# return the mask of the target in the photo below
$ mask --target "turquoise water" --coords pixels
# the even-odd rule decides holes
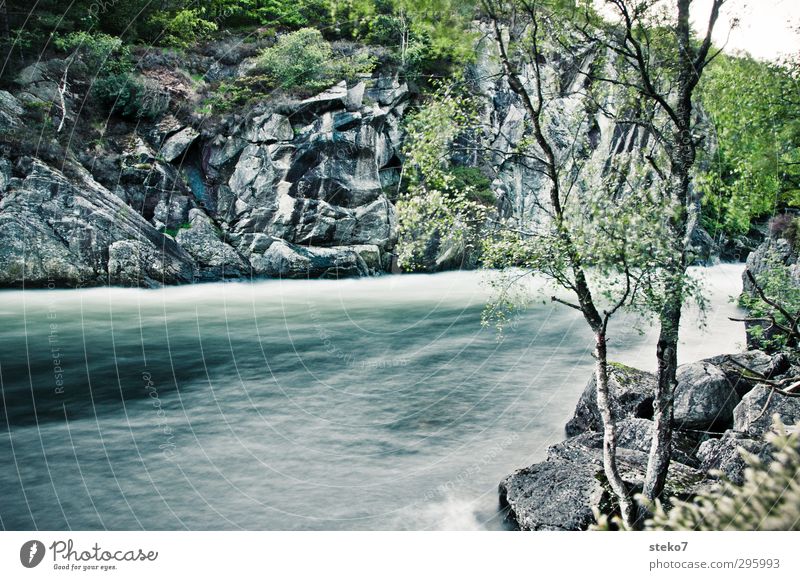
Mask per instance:
[[[563,437],[563,428],[591,371],[591,339],[576,311],[538,301],[516,319],[502,339],[479,323],[489,291],[480,272],[455,273],[337,281],[274,281],[198,285],[156,290],[107,289],[0,292],[0,375],[2,390],[0,421],[0,527],[12,529],[502,529],[497,510],[497,483],[507,473],[543,457],[547,446]],[[706,270],[711,307],[707,332],[698,329],[690,312],[683,335],[682,360],[687,361],[737,349],[745,339],[741,327],[725,318],[735,312],[727,297],[740,289],[741,266],[721,265]],[[653,330],[639,334],[629,319],[618,321],[613,347],[617,360],[652,369]]]

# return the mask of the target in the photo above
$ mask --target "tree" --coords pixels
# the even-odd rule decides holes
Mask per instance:
[[[712,120],[716,149],[713,156],[706,161],[707,168],[700,174],[697,184],[703,195],[703,226],[713,236],[747,234],[753,219],[770,215],[778,208],[800,205],[800,122],[794,112],[800,104],[791,61],[779,64],[759,61],[747,56],[720,55],[707,70],[699,86],[701,104]]]
[[[650,502],[662,493],[670,460],[672,410],[676,380],[678,335],[683,305],[698,289],[686,270],[693,260],[692,236],[699,220],[699,199],[690,182],[700,142],[692,100],[702,71],[718,53],[711,53],[711,35],[724,0],[714,0],[705,37],[696,43],[689,26],[689,0],[676,0],[673,16],[658,10],[657,1],[607,1],[620,19],[614,24],[599,18],[588,3],[582,3],[580,13],[575,2],[522,0],[517,1],[481,0],[507,85],[524,106],[532,137],[528,151],[519,153],[545,176],[546,201],[541,209],[550,220],[528,228],[494,219],[495,234],[486,240],[484,262],[493,267],[516,267],[546,275],[573,294],[575,301],[552,298],[580,311],[595,337],[595,378],[604,431],[604,470],[626,524],[642,526],[647,511],[638,509],[616,466],[616,431],[609,401],[607,348],[609,319],[621,309],[631,307],[644,312],[654,312],[660,326],[657,348],[658,376],[654,407],[655,431],[644,484],[644,499]],[[581,72],[595,86],[618,91],[619,111],[605,111],[619,123],[638,126],[654,138],[660,149],[626,168],[615,170],[589,188],[581,161],[579,134],[567,150],[555,145],[547,129],[549,103],[566,89],[555,85],[542,69],[547,57],[544,35],[568,53],[575,50],[575,36],[612,60],[617,76],[606,75],[609,67],[599,66]],[[523,59],[528,79],[521,78],[519,58]],[[573,54],[575,62],[583,61],[581,55]]]
[[[658,116],[636,117],[627,120],[646,129],[663,147],[669,162],[668,167],[660,169],[669,184],[665,191],[673,210],[667,216],[671,252],[660,274],[664,289],[658,316],[660,328],[656,354],[658,366],[654,408],[655,432],[649,457],[643,492],[646,501],[651,502],[660,496],[663,490],[670,461],[674,394],[676,379],[679,330],[683,305],[687,295],[687,269],[692,261],[692,239],[699,220],[700,201],[698,189],[692,187],[692,175],[702,137],[697,130],[698,118],[694,110],[693,98],[703,71],[720,52],[712,50],[712,36],[720,10],[727,0],[713,0],[701,41],[695,41],[690,24],[690,0],[674,0],[674,11],[665,12],[663,3],[658,0],[605,0],[618,19],[618,26],[608,34],[602,34],[588,21],[582,29],[586,38],[606,46],[619,60],[623,73],[619,79],[588,72],[592,78],[628,89],[654,107]]]
[[[623,308],[647,309],[659,258],[664,252],[661,242],[665,237],[659,216],[665,209],[646,187],[631,188],[622,204],[614,196],[619,177],[613,173],[596,182],[586,167],[583,151],[587,147],[588,119],[580,115],[568,120],[572,133],[570,146],[556,145],[549,128],[555,104],[563,96],[563,87],[556,87],[540,62],[546,52],[565,31],[562,23],[572,15],[568,2],[506,2],[483,0],[482,5],[488,25],[487,35],[493,40],[502,69],[502,78],[526,110],[531,136],[514,156],[544,176],[545,196],[538,209],[542,218],[527,222],[494,215],[483,226],[483,265],[508,271],[508,279],[501,280],[498,300],[489,307],[488,316],[501,324],[516,301],[506,299],[514,280],[529,274],[545,275],[572,296],[554,295],[550,299],[579,311],[594,335],[595,381],[604,430],[604,472],[625,521],[632,525],[638,514],[629,486],[621,479],[616,460],[616,426],[610,403],[607,343],[610,320]],[[426,177],[413,199],[399,204],[401,229],[417,226],[416,235],[422,230],[452,232],[455,226],[476,222],[483,215],[471,210],[464,192],[446,194],[450,174],[441,152],[447,145],[453,148],[457,132],[477,132],[475,117],[463,114],[464,108],[448,93],[418,114],[424,120],[411,122],[408,158]],[[445,181],[446,186],[437,189],[431,197],[429,182]],[[523,65],[529,73],[524,80],[519,70]],[[418,211],[420,202],[427,205],[427,211]],[[521,39],[512,45],[508,39],[513,36]],[[469,147],[489,148],[484,142]],[[587,185],[590,181],[598,187],[592,191]],[[426,246],[416,239],[418,249]],[[518,28],[507,25],[516,21]]]

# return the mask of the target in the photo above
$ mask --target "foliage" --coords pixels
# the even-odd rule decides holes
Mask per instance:
[[[775,249],[771,249],[765,257],[766,267],[763,272],[754,278],[762,293],[752,290],[741,294],[740,305],[747,309],[755,323],[750,324],[747,330],[751,340],[767,350],[789,350],[790,354],[795,355],[798,344],[798,320],[800,320],[800,284],[793,273],[792,267],[788,265]]]
[[[101,33],[92,33],[84,31],[79,31],[63,35],[58,34],[54,35],[53,44],[58,50],[69,53],[80,58],[93,74],[100,76],[128,73],[133,67],[131,53],[129,47],[124,44],[120,38]]]
[[[232,110],[238,106],[245,104],[253,98],[257,94],[249,83],[244,82],[245,79],[237,79],[231,82],[222,81],[208,98],[203,101],[202,106],[202,112],[209,113],[213,112],[222,113]]]
[[[795,426],[794,431],[789,434],[777,415],[774,418],[774,429],[765,436],[774,449],[773,461],[769,463],[763,462],[756,456],[741,450],[741,454],[748,466],[744,473],[744,482],[740,486],[723,479],[719,486],[701,494],[692,502],[675,502],[675,506],[667,513],[659,503],[651,520],[647,524],[647,528],[653,530],[706,530],[777,531],[800,530],[800,425]]]
[[[440,249],[473,253],[480,248],[479,230],[485,223],[487,194],[492,195],[488,181],[477,168],[452,167],[449,157],[449,149],[458,135],[477,122],[474,98],[440,83],[435,94],[423,105],[410,114],[405,123],[406,135],[404,150],[410,188],[398,202],[399,265],[408,270],[421,270]]]
[[[129,118],[144,118],[151,119],[156,118],[165,112],[169,105],[169,95],[163,92],[157,84],[147,79],[141,79],[131,74],[116,74],[99,78],[92,84],[92,95],[107,106],[113,112]]]
[[[446,181],[442,189],[431,189],[424,186],[401,197],[397,202],[398,228],[398,264],[407,271],[425,270],[431,260],[431,254],[444,250],[444,256],[457,252],[463,255],[467,255],[477,248],[479,243],[479,228],[485,221],[485,209],[483,205],[470,199],[470,189],[454,189]]]
[[[70,59],[78,59],[85,64],[91,75],[91,95],[111,111],[130,118],[156,118],[166,110],[169,104],[169,96],[152,82],[141,79],[133,74],[134,65],[129,47],[124,44],[121,39],[104,33],[78,31],[63,35],[54,35],[54,46],[59,50],[70,53]]]
[[[191,223],[187,222],[184,222],[172,228],[164,228],[163,233],[170,236],[174,238],[180,230],[185,229],[191,229]]]
[[[326,29],[331,25],[333,2],[329,0],[210,0],[208,11],[215,20],[224,22],[226,26],[242,26],[265,25],[288,30],[292,30],[310,26]]]
[[[217,24],[204,18],[206,12],[202,7],[192,9],[181,9],[174,14],[158,13],[152,17],[151,22],[155,28],[161,28],[162,32],[160,43],[164,45],[179,48],[186,48],[194,44],[211,33],[217,30]]]
[[[449,173],[452,177],[452,185],[456,190],[468,192],[468,197],[474,201],[490,206],[494,206],[496,202],[496,197],[494,193],[491,189],[491,180],[477,167],[458,166],[450,169]]]
[[[711,117],[717,150],[706,171],[699,176],[697,184],[704,197],[704,225],[710,233],[742,234],[747,232],[753,219],[772,213],[777,208],[800,204],[800,122],[795,113],[800,100],[795,79],[789,66],[763,62],[745,56],[739,57],[721,55],[708,68],[701,84],[701,97],[704,108]]]
[[[275,85],[285,89],[300,88],[311,90],[318,90],[329,86],[336,79],[351,77],[361,73],[370,72],[374,66],[374,61],[363,53],[358,53],[352,57],[337,56],[318,30],[311,28],[304,28],[292,33],[281,36],[274,46],[264,49],[258,58],[258,65],[265,75],[273,80]]]

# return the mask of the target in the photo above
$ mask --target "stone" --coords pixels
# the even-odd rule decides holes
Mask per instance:
[[[324,113],[333,109],[344,109],[348,98],[348,92],[346,80],[341,82],[326,90],[314,96],[300,102],[300,108],[305,113],[313,113],[317,115]]]
[[[176,240],[194,259],[198,266],[195,279],[204,280],[215,280],[231,278],[237,278],[247,275],[250,269],[249,265],[233,247],[223,241],[218,230],[208,216],[199,209],[192,209],[189,213],[190,227],[179,230],[176,235]]]
[[[267,113],[253,119],[248,125],[243,137],[250,142],[261,143],[272,143],[280,141],[291,141],[294,137],[294,132],[288,117],[277,113]]]
[[[504,479],[499,485],[500,505],[501,509],[506,510],[506,517],[522,530],[574,531],[587,529],[594,521],[592,507],[599,506],[604,496],[604,489],[599,480],[595,477],[597,470],[593,465],[582,465],[564,461],[550,461],[536,464],[518,471]]]
[[[160,156],[167,162],[172,162],[184,155],[192,143],[196,140],[199,135],[198,131],[191,127],[186,127],[166,139],[160,150]]]
[[[739,401],[739,397],[723,371],[711,363],[702,361],[696,363],[681,365],[677,371],[677,385],[675,391],[673,418],[673,425],[680,429],[723,431],[731,426],[733,421],[733,411]]]
[[[586,446],[582,437],[569,439],[548,449],[547,460],[517,471],[504,479],[499,485],[500,505],[507,513],[506,517],[523,530],[559,530],[572,531],[585,530],[594,520],[592,508],[600,509],[609,502],[610,490],[606,488],[601,449]],[[692,468],[673,461],[669,467],[666,486],[667,493],[682,498],[688,498],[705,483],[706,479],[702,473]],[[626,449],[618,449],[618,465],[622,479],[632,486],[641,485],[646,472],[647,453]]]
[[[759,350],[751,350],[741,353],[721,355],[707,359],[704,361],[715,365],[724,373],[740,398],[760,383],[749,378],[749,369],[767,378],[772,378],[788,371],[790,366],[790,362],[784,353],[771,355]]]
[[[121,199],[98,183],[80,166],[69,165],[70,177],[38,160],[31,160],[26,176],[10,186],[0,202],[0,286],[72,286],[110,284],[130,284],[146,286],[191,282],[194,263],[191,257],[170,238],[165,237]]]
[[[699,468],[706,472],[716,470],[736,484],[741,485],[744,480],[744,471],[747,466],[739,451],[743,450],[759,457],[762,461],[766,461],[771,457],[770,446],[766,441],[752,439],[743,434],[728,429],[720,438],[710,439],[701,444],[698,451],[698,457],[701,461]]]
[[[778,414],[785,425],[794,425],[800,421],[800,397],[788,397],[775,393],[770,396],[771,388],[764,386],[759,386],[746,394],[734,410],[734,416],[733,427],[734,431],[748,435],[752,437],[761,438],[766,432],[771,431],[773,415]]]
[[[651,420],[639,418],[629,418],[616,422],[616,438],[618,447],[649,454],[654,431],[654,424]],[[697,450],[704,436],[674,429],[672,439],[672,458],[679,463],[693,467],[699,467],[699,461],[696,456]],[[601,432],[587,432],[573,438],[587,447],[603,450],[603,436]]]
[[[20,126],[21,122],[19,117],[23,114],[24,110],[19,100],[10,93],[4,90],[0,90],[0,131],[7,132]]]
[[[192,269],[185,264],[171,260],[168,254],[153,245],[140,240],[130,239],[113,242],[108,248],[108,283],[114,285],[141,287],[156,287],[177,282],[184,283],[192,281]]]
[[[293,245],[281,240],[275,240],[262,255],[251,255],[250,262],[256,275],[286,278],[343,278],[357,276],[365,276],[369,274],[369,268],[356,250],[352,247],[344,247],[312,248]]]
[[[643,371],[615,363],[611,363],[609,369],[609,389],[612,402],[612,414],[617,421],[627,418],[640,418],[653,419],[653,395],[655,391],[656,377],[651,373]],[[595,378],[593,374],[578,402],[573,418],[568,422],[565,429],[568,436],[574,436],[586,431],[602,431],[602,420],[597,406]]]
[[[346,110],[352,112],[358,111],[362,106],[366,85],[362,80],[353,86],[349,88],[347,92],[346,105]]]

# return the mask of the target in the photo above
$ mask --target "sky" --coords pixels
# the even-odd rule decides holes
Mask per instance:
[[[729,0],[724,6],[713,37],[716,45],[721,46],[725,43],[727,37],[726,51],[746,51],[756,58],[774,60],[782,56],[800,52],[800,0]],[[709,15],[712,0],[693,0],[692,13],[696,30],[704,29]],[[731,31],[731,23],[734,17],[739,17],[740,22],[738,27]]]
[[[800,52],[800,0],[728,0],[723,7],[713,37],[716,46],[724,46],[727,52],[744,51],[759,59],[772,60]],[[699,35],[704,33],[709,18],[712,0],[693,0],[691,11],[694,26]],[[607,14],[614,13],[603,0],[594,0],[594,5]],[[738,17],[739,25],[731,31],[731,24]],[[674,6],[674,0],[663,0],[664,4]]]

